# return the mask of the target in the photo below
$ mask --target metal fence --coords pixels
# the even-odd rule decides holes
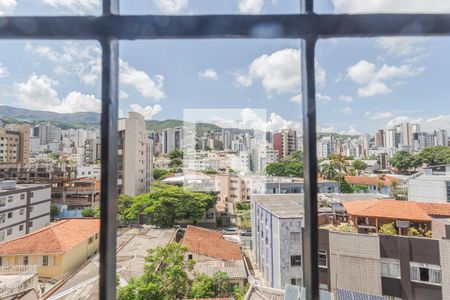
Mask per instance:
[[[288,38],[301,40],[304,149],[305,208],[304,275],[307,299],[319,299],[318,266],[317,187],[316,130],[315,73],[314,65],[315,45],[317,40],[323,38],[391,36],[418,36],[423,35],[446,36],[450,35],[450,14],[376,14],[354,15],[319,15],[314,13],[312,0],[301,0],[301,13],[288,15],[234,15],[166,16],[149,15],[141,16],[120,16],[119,11],[119,0],[103,0],[103,15],[96,17],[89,16],[53,17],[0,17],[0,39],[60,39],[85,40],[90,39],[99,41],[102,47],[102,95],[101,140],[102,144],[101,203],[100,276],[100,299],[116,299],[115,255],[116,243],[117,178],[118,129],[118,40],[155,39],[205,39],[210,38],[233,39],[237,38],[254,39],[265,39]]]

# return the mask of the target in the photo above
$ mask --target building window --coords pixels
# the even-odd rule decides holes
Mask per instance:
[[[5,206],[6,204],[6,198],[4,197],[0,197],[0,206]]]
[[[291,285],[293,285],[302,286],[303,284],[303,282],[301,278],[291,278]]]
[[[34,197],[34,192],[30,192],[30,196],[31,198]]]
[[[291,258],[291,266],[301,266],[301,255],[292,255]]]
[[[192,260],[193,259],[193,255],[192,254],[188,254],[188,260]]]
[[[8,202],[12,202],[13,200],[13,196],[8,196]]]
[[[28,223],[28,227],[32,227],[33,225],[33,221],[29,221]]]
[[[299,232],[290,232],[290,240],[293,242],[301,242],[301,233]]]
[[[22,231],[24,229],[24,225],[22,224],[20,225],[19,226],[19,231]]]
[[[5,238],[5,231],[0,231],[0,241],[3,241]]]
[[[25,194],[20,194],[20,200],[24,200],[25,198]]]
[[[447,181],[446,184],[447,200],[447,202],[450,202],[450,181]]]
[[[30,206],[29,210],[31,214],[33,211],[33,206]]]
[[[92,237],[90,237],[88,243],[91,244],[93,242],[94,238]]]
[[[386,258],[381,258],[380,262],[381,266],[381,276],[384,277],[397,278],[401,278],[400,271],[400,262],[398,259]]]
[[[24,209],[20,209],[19,212],[20,215],[23,215],[25,210]]]
[[[23,259],[23,265],[28,265],[29,261],[28,256],[24,256]]]
[[[7,233],[8,237],[10,235],[12,235],[13,230],[14,229],[11,228],[7,229]]]
[[[327,251],[325,250],[319,250],[318,253],[318,261],[319,267],[326,268],[327,268]]]
[[[5,223],[5,214],[1,214],[0,217],[0,223]]]
[[[48,266],[48,260],[49,262],[48,257],[48,256],[43,256],[43,266]]]
[[[434,284],[441,284],[441,267],[437,265],[434,265],[422,263],[411,262],[410,264],[411,274],[411,281]]]
[[[9,212],[7,215],[8,219],[12,218],[13,216],[13,212]]]

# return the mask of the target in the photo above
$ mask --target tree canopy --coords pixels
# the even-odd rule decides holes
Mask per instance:
[[[446,164],[450,164],[450,147],[440,146],[434,146],[436,147],[431,147],[423,149],[420,153],[417,154],[417,158],[421,161],[420,162],[424,163],[430,166],[437,165]]]
[[[266,166],[266,175],[280,176],[303,177],[303,154],[300,150],[296,150],[289,155],[277,162],[271,163]]]
[[[352,167],[357,173],[359,175],[364,171],[365,171],[368,165],[364,161],[360,160],[354,160],[352,163]]]
[[[421,164],[420,160],[410,153],[406,151],[398,151],[389,161],[391,165],[395,168],[401,173],[407,173],[409,170],[414,169],[421,165]]]
[[[215,195],[210,193],[196,192],[187,190],[182,187],[158,183],[153,185],[150,192],[146,194],[139,195],[135,197],[128,197],[124,196],[119,198],[119,214],[125,221],[137,220],[139,214],[143,214],[149,217],[151,224],[163,227],[173,227],[178,220],[191,219],[194,224],[201,218],[214,203],[215,199]]]

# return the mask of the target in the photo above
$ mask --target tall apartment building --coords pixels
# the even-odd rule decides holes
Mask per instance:
[[[0,164],[9,164],[20,165],[22,166],[27,164],[29,160],[30,148],[30,134],[31,126],[27,124],[13,124],[15,125],[10,125],[8,129],[0,129]]]
[[[147,134],[145,121],[143,116],[135,112],[129,112],[128,118],[119,120],[118,126],[119,132],[119,179],[118,186],[120,194],[124,194],[132,196],[148,192],[151,183],[153,170],[153,157],[151,140]]]
[[[447,131],[443,129],[438,129],[440,130],[435,131],[436,141],[436,145],[439,146],[448,146],[448,133]]]
[[[37,185],[29,184],[23,185],[17,184],[13,181],[4,181],[0,183],[0,242],[8,241],[32,232],[50,224],[50,213],[51,191],[50,185]]]
[[[274,132],[273,139],[273,148],[278,151],[280,159],[285,157],[292,153],[293,151],[297,150],[297,134],[295,130],[290,129],[286,129],[281,132],[275,133]]]
[[[52,124],[46,123],[48,124],[40,124],[34,127],[33,130],[33,136],[41,138],[40,139],[40,143],[41,145],[45,145],[51,142],[60,142],[61,140],[61,129],[58,127]]]
[[[375,143],[377,146],[384,147],[385,145],[385,133],[383,129],[379,129],[376,134],[375,137]]]

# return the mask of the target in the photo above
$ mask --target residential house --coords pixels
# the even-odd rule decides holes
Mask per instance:
[[[366,186],[369,193],[379,193],[385,195],[392,195],[393,193],[392,186],[400,183],[400,180],[394,177],[386,175],[380,176],[345,176],[345,181],[350,184],[355,185]]]
[[[57,278],[65,274],[69,274],[75,270],[94,254],[98,251],[99,245],[99,239],[100,219],[83,218],[85,219],[68,219],[62,220],[47,226],[39,230],[13,240],[0,244],[0,265],[5,266],[30,265],[36,265],[38,274],[40,278]]]

